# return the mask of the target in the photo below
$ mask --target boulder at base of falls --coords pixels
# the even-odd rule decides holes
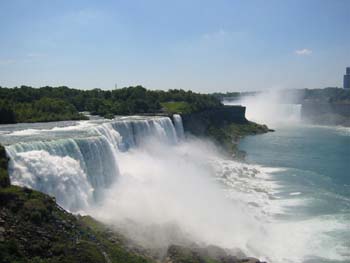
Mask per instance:
[[[167,263],[264,263],[254,258],[240,258],[233,256],[228,253],[223,249],[215,246],[199,247],[192,247],[192,248],[176,245],[172,245],[168,247],[167,255],[165,261]]]
[[[8,162],[9,160],[6,154],[5,148],[1,145],[0,146],[0,188],[2,187],[6,187],[10,186],[10,181],[9,176],[7,171],[8,167]]]

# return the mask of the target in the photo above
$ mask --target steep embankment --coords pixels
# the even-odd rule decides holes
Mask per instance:
[[[189,132],[196,136],[203,136],[208,137],[221,146],[235,157],[240,158],[244,157],[244,152],[240,151],[237,146],[239,139],[245,136],[265,133],[271,130],[267,126],[248,121],[245,116],[246,107],[241,106],[226,106],[222,108],[182,115],[183,125],[186,132]]]

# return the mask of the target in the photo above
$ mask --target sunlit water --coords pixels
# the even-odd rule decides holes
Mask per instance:
[[[275,215],[274,220],[280,224],[282,228],[275,230],[281,232],[276,235],[280,240],[275,240],[276,244],[275,249],[283,249],[294,255],[303,255],[299,262],[350,262],[350,128],[330,127],[320,127],[303,125],[281,126],[277,128],[275,132],[257,136],[246,137],[240,144],[240,148],[247,152],[247,162],[278,168],[275,172],[271,174],[271,179],[279,185],[278,190],[273,196],[281,202],[286,204],[283,211]],[[319,256],[321,259],[312,259]]]

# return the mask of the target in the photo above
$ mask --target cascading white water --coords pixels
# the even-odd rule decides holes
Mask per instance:
[[[176,131],[177,134],[180,139],[184,138],[184,129],[181,116],[178,114],[174,114],[173,117],[174,124]]]
[[[113,184],[120,174],[118,164],[118,155],[123,152],[136,147],[141,144],[150,137],[156,138],[164,143],[173,144],[179,140],[170,118],[160,117],[143,119],[139,118],[122,119],[89,126],[91,136],[87,136],[73,138],[14,143],[5,148],[10,158],[10,174],[12,183],[33,188],[55,196],[57,200],[62,206],[71,211],[84,210],[89,206],[103,199],[103,192]],[[16,136],[24,135],[28,137],[32,134],[49,133],[54,130],[39,130],[31,129],[30,131],[14,132]],[[179,130],[181,137],[184,131]],[[85,131],[86,124],[82,127]],[[68,126],[66,130],[70,130]]]
[[[18,152],[15,156],[12,167],[11,178],[12,183],[15,184],[35,189],[49,194],[55,197],[58,203],[62,205],[67,209],[71,211],[77,211],[86,209],[92,201],[93,188],[91,186],[83,169],[78,161],[68,156],[64,157],[56,155],[51,155],[47,151],[41,150],[32,150],[34,151],[22,152]]]

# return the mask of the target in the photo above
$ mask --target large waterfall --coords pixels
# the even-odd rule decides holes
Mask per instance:
[[[0,142],[6,145],[6,150],[10,158],[10,176],[13,184],[29,187],[54,196],[60,205],[72,212],[90,214],[103,221],[114,225],[127,236],[146,247],[153,248],[165,247],[173,242],[200,242],[204,244],[214,244],[228,248],[239,247],[248,254],[259,256],[258,252],[251,252],[247,245],[256,239],[259,228],[253,210],[256,205],[263,205],[267,201],[263,187],[248,182],[258,177],[254,169],[230,160],[224,160],[219,151],[212,143],[193,138],[189,140],[185,139],[181,116],[175,114],[172,120],[168,117],[119,117],[112,120],[97,120],[43,124],[25,124],[0,126]],[[254,196],[244,194],[250,186]],[[227,187],[231,188],[229,199],[225,192]],[[226,235],[227,231],[240,235]],[[254,188],[259,188],[259,192],[255,192]],[[250,204],[254,199],[254,206]]]
[[[172,119],[165,117],[118,117],[112,120],[100,119],[87,121],[5,125],[0,125],[0,143],[4,145],[10,158],[10,175],[12,183],[36,189],[54,196],[60,205],[71,212],[88,214],[103,222],[110,224],[127,237],[146,248],[161,251],[170,244],[184,244],[215,245],[264,259],[270,263],[288,262],[292,263],[309,262],[320,262],[317,257],[339,260],[347,259],[348,248],[328,234],[329,230],[347,234],[348,223],[326,217],[310,217],[301,213],[302,209],[312,199],[304,199],[307,193],[326,193],[303,183],[301,187],[293,186],[300,171],[282,167],[268,167],[243,163],[228,159],[209,141],[192,137],[185,139],[181,116],[175,115]],[[254,141],[275,135],[283,146],[286,142],[277,132],[250,138]],[[262,147],[256,151],[262,159],[269,150]],[[284,160],[285,155],[281,153],[278,157]],[[298,111],[292,106],[291,113]],[[273,153],[276,146],[273,138]],[[289,142],[293,146],[294,137]]]
[[[89,205],[99,202],[103,197],[103,192],[117,180],[120,173],[118,166],[118,156],[122,152],[128,151],[143,144],[145,141],[153,139],[169,145],[176,144],[183,135],[183,129],[180,115],[174,115],[175,127],[169,117],[141,117],[120,118],[115,120],[98,123],[91,123],[91,125],[80,125],[47,129],[33,129],[17,131],[7,134],[7,138],[12,137],[23,142],[14,143],[6,147],[7,152],[11,160],[10,165],[10,174],[12,183],[17,185],[26,186],[53,195],[62,206],[71,211],[85,210]],[[27,137],[37,134],[41,140],[26,141]],[[51,136],[56,130],[57,136]],[[65,133],[72,135],[66,138]]]

